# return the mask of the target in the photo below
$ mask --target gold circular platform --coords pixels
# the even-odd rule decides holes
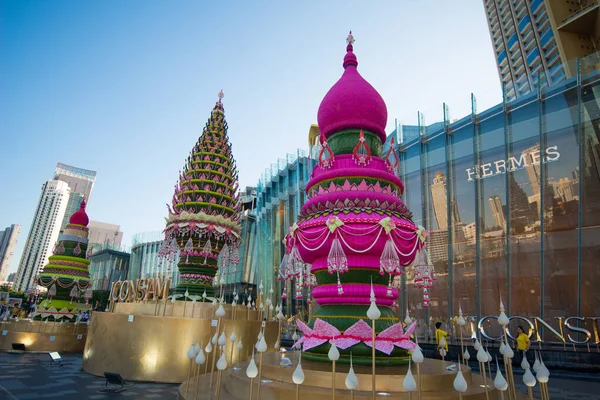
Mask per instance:
[[[154,304],[133,303],[115,307],[115,313],[95,312],[88,330],[88,336],[83,355],[82,367],[85,371],[94,375],[103,376],[104,372],[118,372],[125,380],[138,381],[180,383],[188,378],[188,370],[190,362],[186,355],[191,344],[198,342],[204,347],[216,331],[211,318],[214,312],[214,307],[208,303],[198,303],[193,310],[190,301],[186,306],[186,318],[169,316],[171,310],[176,315],[183,315],[183,302],[178,302],[174,305],[168,304],[166,316],[154,316]],[[255,320],[246,320],[248,312],[241,307],[236,311],[236,320],[225,319],[231,314],[231,306],[225,306],[227,316],[222,320],[220,333],[224,328],[227,339],[226,350],[228,364],[247,360],[261,328],[261,322],[256,319],[256,312],[250,311],[250,318]],[[265,337],[271,352],[277,339],[279,325],[275,322],[267,322],[265,328]],[[243,348],[240,352],[229,339],[233,331],[242,340]],[[192,309],[196,318],[191,318]],[[209,317],[203,319],[198,316]]]
[[[291,378],[298,361],[298,353],[289,351],[286,355],[293,363],[287,367],[280,367],[281,354],[273,353],[266,353],[263,358],[262,384],[260,398],[264,400],[279,399],[295,399],[296,387]],[[456,363],[426,359],[420,366],[422,385],[422,399],[458,399],[458,394],[452,386],[457,373],[445,368]],[[332,380],[330,364],[307,361],[301,361],[306,381],[300,386],[300,398],[307,400],[330,400],[332,396],[331,384]],[[402,385],[408,366],[379,367],[376,371],[377,398],[404,399],[410,398]],[[250,382],[245,373],[247,362],[242,362],[223,372],[219,400],[235,400],[249,399]],[[188,382],[183,382],[179,389],[179,398],[183,400],[197,400],[216,399],[217,373],[214,372],[212,390],[210,386],[210,375],[200,375],[197,381],[193,378]],[[472,373],[470,368],[462,366],[462,370],[469,389],[462,396],[464,400],[480,400],[487,399],[481,376]],[[371,368],[363,366],[355,366],[355,371],[360,385],[354,393],[354,399],[370,399],[372,395],[371,388]],[[336,365],[336,400],[350,400],[350,392],[345,386],[345,379],[349,369],[348,365]],[[488,389],[490,398],[498,398],[496,394],[488,378]],[[257,379],[254,379],[253,398],[257,395]],[[412,369],[415,380],[417,379],[416,368],[413,364]],[[417,400],[417,392],[413,392],[411,398]]]

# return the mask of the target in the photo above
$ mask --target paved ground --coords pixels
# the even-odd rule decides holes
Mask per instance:
[[[120,399],[127,398],[132,400],[147,399],[154,399],[177,400],[177,384],[166,384],[137,383],[120,393],[109,393],[103,392],[105,379],[87,374],[81,368],[81,354],[65,355],[65,363],[62,367],[50,364],[48,354],[22,354],[0,353],[0,400],[52,399],[71,400],[96,399]],[[552,375],[549,384],[549,391],[551,400],[600,400],[600,377],[581,375],[577,377],[561,378]],[[522,383],[522,373],[515,371],[519,392],[526,393],[526,388]],[[537,386],[534,390],[534,397],[539,400],[539,394]]]
[[[65,363],[62,367],[49,364],[49,356],[45,354],[22,354],[0,353],[0,399],[5,400],[48,399],[75,400],[90,399],[124,399],[137,400],[158,399],[173,400],[177,399],[177,391],[178,385],[170,384],[137,383],[120,393],[110,393],[102,392],[106,380],[86,373],[81,369],[81,354],[69,355],[64,355]]]

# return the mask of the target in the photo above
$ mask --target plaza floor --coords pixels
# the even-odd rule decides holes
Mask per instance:
[[[112,393],[102,392],[105,388],[105,379],[85,373],[81,368],[81,354],[64,355],[64,366],[52,365],[47,354],[22,354],[0,353],[0,400],[51,399],[72,400],[93,399],[154,399],[177,400],[177,384],[144,383],[136,383],[129,386],[122,393]],[[600,377],[593,375],[580,375],[569,377],[561,377],[551,376],[549,387],[550,399],[555,400],[565,400],[569,399],[586,400],[600,400]],[[526,387],[521,383],[517,388],[521,393],[526,393]],[[535,398],[540,398],[536,387],[534,391]],[[517,382],[521,382],[520,373],[516,378]]]

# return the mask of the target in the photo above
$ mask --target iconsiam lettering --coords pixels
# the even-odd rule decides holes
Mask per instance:
[[[128,302],[151,301],[162,300],[166,299],[169,294],[169,291],[171,279],[163,280],[159,278],[149,278],[145,279],[112,282],[109,300],[111,301]]]
[[[540,150],[535,150],[527,153],[523,153],[519,156],[510,157],[508,160],[498,160],[493,162],[477,165],[472,168],[468,168],[465,170],[467,174],[467,180],[472,181],[475,179],[483,179],[500,174],[503,174],[525,168],[529,166],[539,165],[541,157],[540,154]],[[558,161],[560,154],[558,150],[558,146],[551,146],[546,149],[546,154],[544,159],[544,163]]]
[[[540,334],[542,325],[547,330],[564,344],[568,342],[575,344],[586,344],[592,342],[592,333],[587,329],[579,327],[586,324],[586,321],[591,321],[591,325],[593,330],[595,344],[600,344],[599,323],[600,317],[555,317],[558,322],[559,332],[547,322],[539,317],[527,318],[520,316],[509,317],[509,321],[521,321],[520,324],[525,325],[528,329],[530,339],[536,333],[536,342],[545,342]],[[478,328],[482,336],[491,341],[498,341],[502,339],[502,336],[495,337],[490,335],[485,328],[487,326],[486,321],[491,320],[498,320],[497,316],[486,316],[479,320],[478,324]],[[578,340],[570,334],[576,334],[583,335],[584,340]],[[506,334],[513,340],[517,340],[507,328]],[[568,330],[566,333],[564,327]],[[576,325],[579,322],[580,326]]]

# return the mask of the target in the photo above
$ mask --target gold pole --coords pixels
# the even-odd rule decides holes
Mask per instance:
[[[416,363],[417,365],[417,371],[418,389],[418,399],[421,400],[422,396],[421,385],[420,364],[421,363]]]
[[[187,299],[184,295],[184,303],[183,318],[185,318],[186,313],[186,309]]]
[[[299,389],[300,385],[298,383],[296,386],[296,400],[299,400]]]
[[[261,379],[262,373],[262,368],[263,354],[265,354],[261,352],[260,354],[259,361],[259,368],[258,381],[257,396],[257,400],[260,400]]]
[[[480,372],[482,372],[484,382],[486,397],[487,400],[489,400],[489,394],[487,382],[487,376],[485,368],[485,364],[481,362],[479,362],[480,368]]]
[[[214,372],[216,361],[216,355],[218,348],[218,343],[219,333],[221,322],[221,318],[218,319],[217,329],[216,333],[217,343],[214,344],[215,346],[213,353],[213,355],[211,369],[210,385],[209,388],[212,389]]]
[[[463,341],[462,326],[459,326],[460,334],[461,352],[461,357],[464,365],[467,365],[467,363],[465,359],[464,358],[464,346]]]
[[[500,392],[500,398],[501,400],[505,400],[504,397],[504,393],[501,389],[499,392]]]
[[[252,400],[253,396],[253,378],[250,378],[250,382],[249,395],[249,400]]]
[[[487,363],[488,367],[489,375],[491,381],[493,381],[491,369],[491,363],[489,362]]]
[[[216,400],[219,400],[220,398],[220,388],[221,384],[222,372],[220,369],[218,372],[217,384],[216,395]]]
[[[196,377],[195,382],[195,395],[194,399],[197,400],[199,391],[198,389],[199,381],[200,369],[201,369],[200,365],[198,365]],[[206,359],[205,362],[206,364]]]
[[[528,398],[530,400],[534,400],[533,397],[532,388],[529,386],[527,386]]]
[[[375,324],[375,320],[372,320],[372,400],[376,400],[376,377],[375,372],[376,374],[375,368],[376,370],[375,355],[375,343],[376,337]]]
[[[189,390],[189,383],[191,372],[193,360],[190,360],[190,364],[188,370],[188,378],[186,382],[186,397],[187,397]]]
[[[351,400],[354,400],[354,391],[355,390],[351,389]],[[410,400],[410,396],[409,399]]]
[[[231,342],[231,352],[230,363],[233,367],[233,356],[235,344],[235,340],[234,342]]]
[[[335,400],[336,398],[335,378],[336,363],[335,361],[332,361],[332,400]]]

